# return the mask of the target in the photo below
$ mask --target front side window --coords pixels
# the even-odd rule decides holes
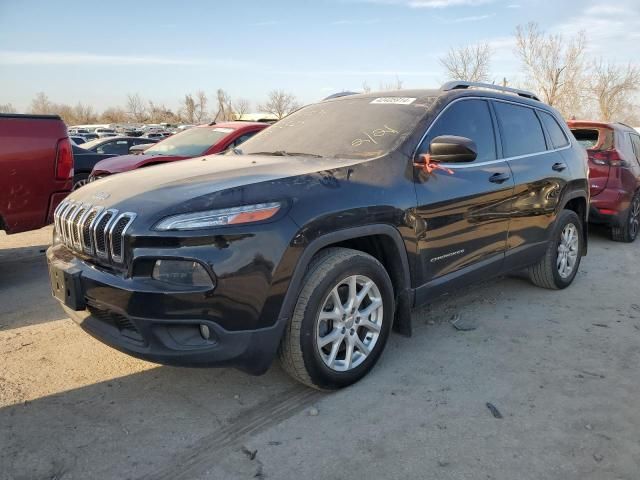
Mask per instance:
[[[444,135],[451,135],[469,138],[475,142],[478,150],[478,155],[476,161],[488,161],[496,159],[496,149],[493,125],[488,103],[483,100],[461,100],[452,104],[444,111],[429,130],[417,153],[428,153],[430,144],[436,137]]]
[[[117,141],[109,142],[102,145],[97,148],[97,153],[104,154],[109,154],[124,155],[128,153],[129,145],[127,140],[119,140]]]
[[[547,112],[539,111],[540,117],[542,120],[550,137],[553,147],[557,149],[568,146],[569,142],[563,130],[553,116]]]
[[[242,135],[233,142],[233,146],[236,147],[243,143],[252,137],[259,132],[249,132],[247,133]]]
[[[513,157],[544,152],[547,148],[542,127],[534,110],[528,107],[502,102],[495,102],[494,104],[501,130],[504,156],[508,158]]]

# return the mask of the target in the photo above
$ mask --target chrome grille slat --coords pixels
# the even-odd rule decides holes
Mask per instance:
[[[123,241],[124,239],[124,235],[136,216],[136,214],[129,212],[125,212],[116,217],[109,230],[109,243],[111,258],[116,262],[122,262],[124,257],[123,253],[124,245]]]
[[[128,212],[121,213],[117,210],[77,202],[70,200],[64,200],[56,209],[54,213],[54,224],[59,237],[66,246],[72,250],[116,263],[122,263],[124,259],[124,236],[136,217],[136,213]]]

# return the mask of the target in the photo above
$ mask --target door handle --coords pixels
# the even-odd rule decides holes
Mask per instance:
[[[505,173],[494,173],[489,179],[490,182],[494,183],[501,184],[510,179],[510,175]]]
[[[562,163],[555,163],[552,167],[553,170],[559,172],[560,172],[566,169],[567,168],[566,164]]]

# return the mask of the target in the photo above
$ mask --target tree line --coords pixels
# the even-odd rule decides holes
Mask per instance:
[[[640,111],[637,94],[640,89],[640,67],[631,64],[621,65],[603,58],[589,58],[586,34],[582,32],[570,37],[545,33],[535,22],[516,27],[514,52],[521,66],[522,77],[513,81],[506,78],[496,80],[490,71],[495,49],[488,43],[451,48],[439,61],[448,79],[494,83],[532,90],[546,103],[558,109],[566,119],[579,118],[609,121],[621,121],[640,126]],[[232,99],[223,89],[219,89],[209,96],[203,90],[185,94],[176,110],[144,98],[137,93],[127,95],[125,106],[110,107],[100,113],[89,105],[79,103],[74,106],[52,102],[44,93],[38,93],[31,103],[30,112],[37,114],[59,114],[68,125],[92,123],[159,123],[163,122],[197,124],[212,120],[219,121],[232,120],[251,112],[252,103],[243,98]],[[270,113],[280,119],[301,106],[294,94],[281,90],[274,90],[269,93],[265,102],[255,106],[258,111]],[[395,81],[380,84],[379,90],[402,89],[403,81],[396,77]],[[11,104],[0,104],[0,112],[16,112]],[[361,89],[368,93],[372,89],[365,80]]]
[[[74,125],[104,123],[175,123],[198,124],[211,121],[217,122],[234,120],[250,113],[252,108],[251,102],[243,98],[232,99],[223,89],[218,89],[210,98],[203,90],[186,94],[180,101],[178,109],[173,110],[164,104],[143,98],[139,93],[127,94],[125,106],[110,107],[101,112],[96,111],[92,106],[80,102],[75,105],[52,102],[45,93],[39,92],[31,101],[29,113],[36,114],[59,114],[67,125]],[[265,102],[256,106],[258,111],[271,114],[280,119],[301,106],[294,94],[279,90],[274,90],[269,93]],[[0,104],[0,113],[16,113],[16,109],[10,104]]]
[[[637,94],[640,89],[640,69],[633,64],[621,65],[603,58],[588,58],[588,44],[585,31],[567,38],[560,35],[544,33],[535,22],[516,27],[514,51],[522,67],[524,78],[512,86],[531,90],[538,94],[542,101],[558,109],[566,119],[577,118],[611,121],[621,121],[640,126],[640,115]],[[489,43],[452,48],[439,60],[448,78],[467,81],[499,83],[507,87],[510,82],[506,78],[496,82],[491,73],[491,63],[494,52]]]

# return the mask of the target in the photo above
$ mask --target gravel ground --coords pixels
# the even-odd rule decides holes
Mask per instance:
[[[396,479],[639,479],[640,473],[640,284],[638,280],[640,244],[614,244],[599,230],[591,235],[589,252],[573,286],[562,292],[540,290],[521,278],[502,278],[453,294],[414,314],[415,335],[409,339],[393,335],[378,366],[358,385],[329,395],[304,388],[288,378],[276,364],[265,376],[251,377],[231,369],[197,370],[169,368],[133,359],[97,342],[67,319],[50,295],[44,253],[52,231],[44,230],[0,238],[0,479],[128,479],[375,478]],[[476,328],[463,332],[452,327],[451,318]],[[503,418],[495,418],[487,403],[492,404]]]

